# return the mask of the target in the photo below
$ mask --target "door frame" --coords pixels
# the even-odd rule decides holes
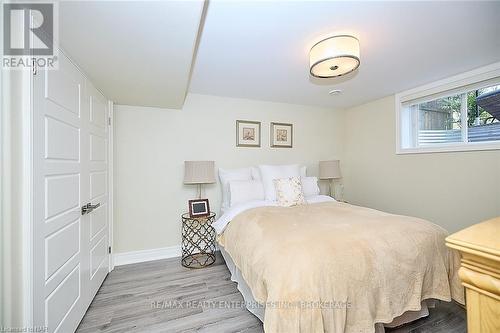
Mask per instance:
[[[22,95],[23,99],[22,132],[22,172],[21,201],[22,213],[21,217],[22,229],[22,276],[23,294],[22,298],[23,310],[23,321],[26,327],[33,327],[34,323],[34,295],[33,291],[35,274],[34,269],[33,243],[34,237],[33,231],[34,225],[33,213],[34,205],[33,189],[34,177],[33,132],[34,106],[33,102],[33,82],[36,68],[33,70],[24,70],[22,73]],[[108,243],[112,250],[108,255],[108,273],[114,269],[113,250],[113,231],[114,217],[113,190],[114,186],[113,171],[113,161],[114,157],[113,140],[114,127],[113,110],[114,103],[105,96],[100,89],[96,88],[108,101],[108,173],[107,177],[109,210],[108,215]],[[88,76],[60,46],[58,51],[63,53],[77,68],[87,81],[91,82]]]
[[[14,317],[14,312],[20,312],[18,317],[24,324],[32,326],[33,320],[33,308],[32,299],[33,295],[32,272],[33,255],[32,211],[32,173],[33,169],[32,148],[32,88],[32,69],[2,71],[2,95],[7,92],[11,96],[16,95],[15,102],[13,98],[9,97],[7,101],[2,101],[1,128],[1,136],[7,140],[1,142],[2,164],[2,171],[1,189],[2,194],[1,213],[7,220],[7,229],[2,225],[2,235],[1,243],[5,242],[13,254],[17,255],[20,261],[20,271],[2,280],[2,288],[18,288],[20,295],[14,307],[11,293],[5,294],[0,306],[4,312],[5,318],[10,324]],[[11,230],[13,225],[18,225],[20,241],[14,247]],[[4,271],[12,271],[12,259],[5,261],[1,258]],[[12,169],[16,167],[20,170],[16,178],[12,178]],[[14,195],[12,189],[16,185],[19,194]],[[18,155],[13,151],[12,144],[18,147]]]
[[[108,256],[108,273],[114,269],[114,261],[113,232],[114,210],[114,142],[114,102],[108,99],[108,168],[108,175],[107,179],[108,187],[108,229],[108,245],[111,250]]]
[[[22,250],[23,287],[25,299],[23,303],[23,318],[32,327],[33,323],[34,303],[33,305],[34,274],[33,265],[34,267],[33,244],[34,239],[33,230],[34,226],[33,211],[34,206],[33,189],[34,160],[33,155],[33,123],[34,115],[33,98],[34,68],[23,71],[23,86],[22,90],[23,102],[22,133],[22,145],[23,149],[22,156],[22,200],[21,204],[22,210]]]

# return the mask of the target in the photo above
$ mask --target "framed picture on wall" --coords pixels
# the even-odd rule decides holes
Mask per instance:
[[[256,121],[236,120],[236,147],[261,147],[261,123]]]
[[[270,146],[277,148],[293,148],[293,124],[279,123],[272,122],[270,126]]]

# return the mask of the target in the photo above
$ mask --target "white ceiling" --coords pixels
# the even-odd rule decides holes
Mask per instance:
[[[124,104],[181,108],[187,91],[195,93],[341,108],[356,105],[500,60],[500,1],[488,2],[349,2],[323,1],[233,1],[211,0],[208,4],[204,23],[202,17],[202,0],[192,1],[100,1],[62,2],[60,6],[60,43],[104,93],[118,104]],[[353,34],[361,40],[361,66],[357,71],[345,77],[334,79],[312,79],[309,74],[308,54],[310,46],[320,38],[341,33]],[[330,89],[343,89],[343,94],[334,97],[327,94]],[[196,41],[199,45],[192,68],[193,57]],[[198,35],[200,21],[202,21],[202,34]]]
[[[190,92],[207,94],[332,107],[347,107],[359,104],[500,60],[500,2],[354,2],[314,1],[273,2],[239,1],[231,2],[213,0],[209,3],[190,87]],[[308,52],[313,43],[322,37],[341,33],[349,33],[359,37],[361,49],[361,65],[358,71],[348,76],[335,79],[314,79],[309,76]],[[343,95],[330,96],[327,91],[334,89],[343,89]]]
[[[64,1],[59,4],[59,36],[61,45],[87,74],[94,84],[109,98],[120,104],[181,108],[183,104],[189,80],[194,50],[203,7],[203,0],[187,1]]]

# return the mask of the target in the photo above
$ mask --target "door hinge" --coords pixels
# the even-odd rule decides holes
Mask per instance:
[[[33,57],[32,62],[32,71],[33,75],[37,75],[37,67],[35,59]]]
[[[108,253],[111,254],[111,246],[109,246],[108,249]]]
[[[108,117],[108,125],[111,126],[111,117]]]

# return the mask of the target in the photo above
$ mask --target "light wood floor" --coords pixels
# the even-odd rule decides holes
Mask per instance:
[[[219,308],[215,306],[201,307],[201,305],[214,304],[209,302],[223,302],[222,304],[238,305],[243,299],[236,286],[230,279],[230,274],[220,254],[218,254],[216,263],[204,269],[188,269],[181,266],[179,258],[116,267],[107,277],[78,328],[77,333],[104,332],[218,332],[263,332],[262,323],[243,307]],[[385,331],[393,333],[427,333],[445,332],[462,333],[466,332],[465,312],[455,304],[441,302],[436,309],[431,309],[430,316],[399,328]],[[184,306],[190,303],[190,307]]]

